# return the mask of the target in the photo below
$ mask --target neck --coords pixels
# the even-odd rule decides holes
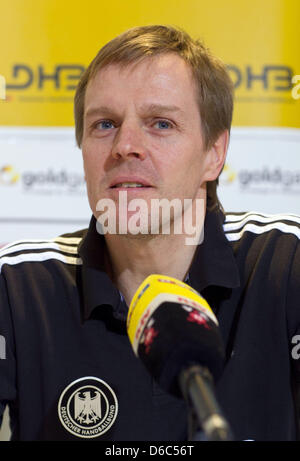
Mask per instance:
[[[157,236],[149,240],[143,239],[132,239],[121,236],[115,235],[106,237],[107,245],[110,257],[111,273],[113,281],[124,297],[128,306],[129,306],[134,294],[145,278],[152,274],[161,274],[176,278],[183,281],[187,275],[195,253],[196,246],[185,245],[177,239],[170,236]]]
[[[106,234],[105,237],[108,251],[109,259],[108,271],[114,283],[123,295],[128,306],[129,306],[135,292],[146,277],[152,274],[160,274],[169,276],[184,281],[188,273],[198,244],[198,240],[190,238],[196,230],[199,238],[200,230],[203,230],[206,205],[206,195],[204,199],[201,203],[203,208],[199,207],[196,213],[196,201],[193,202],[192,224],[194,225],[192,230],[185,227],[183,233],[172,233],[168,235],[162,233],[158,234],[133,235],[125,234],[121,235]]]
[[[110,259],[110,274],[113,281],[124,297],[128,306],[129,306],[135,292],[146,277],[152,274],[161,274],[170,276],[178,279],[182,281],[186,278],[197,247],[196,245],[185,245],[184,240],[185,236],[179,235],[166,236],[162,235],[152,237],[148,239],[142,238],[129,238],[125,236],[115,235],[106,235],[106,241]]]

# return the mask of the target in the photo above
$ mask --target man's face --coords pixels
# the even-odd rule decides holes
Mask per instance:
[[[141,198],[147,201],[150,207],[150,199],[188,199],[205,198],[205,182],[209,179],[209,159],[204,149],[200,115],[196,97],[196,88],[190,69],[183,59],[173,54],[167,54],[122,68],[118,65],[109,65],[97,73],[94,79],[88,83],[85,99],[84,127],[82,148],[89,201],[93,214],[98,217],[96,206],[99,199],[108,198],[118,203],[119,192],[126,190],[128,199]]]

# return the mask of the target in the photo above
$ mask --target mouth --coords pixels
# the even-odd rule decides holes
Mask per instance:
[[[122,190],[144,190],[153,187],[151,183],[147,180],[142,177],[136,176],[122,176],[120,175],[114,179],[111,183],[109,187],[110,189],[114,189],[119,191]]]
[[[124,190],[129,189],[135,188],[133,189],[140,188],[149,188],[152,186],[136,182],[120,182],[122,183],[118,183],[110,187],[113,189],[120,189]]]

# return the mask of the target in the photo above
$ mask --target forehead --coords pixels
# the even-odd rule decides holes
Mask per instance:
[[[183,59],[174,54],[168,54],[147,58],[137,62],[128,64],[110,64],[98,71],[88,84],[85,97],[85,113],[90,105],[119,102],[126,100],[132,100],[146,102],[158,103],[163,101],[169,103],[175,103],[183,105],[194,103],[196,105],[196,87],[191,68]]]

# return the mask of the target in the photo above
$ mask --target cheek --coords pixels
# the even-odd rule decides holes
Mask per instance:
[[[86,143],[82,145],[82,149],[83,163],[85,173],[87,176],[89,175],[93,176],[93,174],[101,169],[101,160],[103,157],[103,155],[100,155],[99,148],[97,148],[97,146],[92,143]]]
[[[102,174],[101,173],[101,168],[97,161],[95,161],[94,157],[90,155],[83,155],[83,164],[86,183],[87,189],[89,196],[94,195],[96,195],[99,188],[99,184],[101,183]]]
[[[184,144],[170,151],[171,154],[167,162],[165,162],[169,169],[173,171],[173,174],[178,177],[183,177],[187,179],[197,178],[202,173],[204,165],[203,162],[203,154],[199,148],[195,149],[195,145]]]
[[[87,138],[82,144],[82,153],[85,170],[94,170],[100,171],[104,169],[104,165],[107,160],[110,156],[111,150],[111,140],[109,139],[105,141],[94,138]]]
[[[95,168],[95,162],[91,156],[89,155],[84,155],[83,153],[83,163],[85,174],[88,176],[92,173]]]
[[[203,184],[204,180],[205,168],[204,153],[198,149],[190,152],[190,155],[183,156],[181,165],[178,169],[177,177],[178,183],[182,183],[185,190],[187,192],[193,193],[193,191],[198,190]]]

